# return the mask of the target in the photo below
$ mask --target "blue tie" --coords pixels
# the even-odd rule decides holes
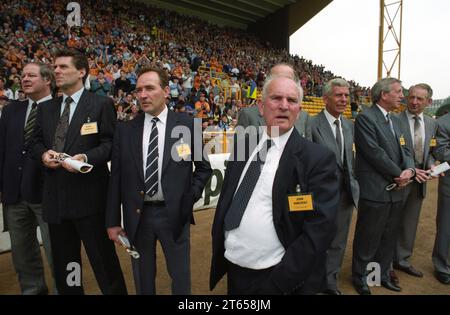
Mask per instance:
[[[225,217],[224,227],[226,231],[233,230],[239,226],[247,205],[255,187],[259,177],[266,158],[267,153],[272,144],[272,140],[267,138],[267,142],[263,146],[257,155],[257,158],[252,160],[237,191],[234,196],[230,207]]]
[[[158,189],[158,131],[156,123],[160,120],[155,116],[152,120],[152,127],[150,136],[149,140],[149,144],[147,153],[147,157],[145,173],[145,184],[146,194],[151,197],[157,193]]]

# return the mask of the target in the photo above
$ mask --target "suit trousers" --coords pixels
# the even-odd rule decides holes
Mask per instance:
[[[149,206],[145,205],[137,230],[134,242],[134,246],[140,255],[139,259],[132,259],[132,265],[135,284],[137,294],[142,295],[156,295],[155,282],[157,265],[156,258],[156,243],[159,239],[166,261],[167,269],[172,281],[171,288],[173,295],[191,295],[190,251],[190,221],[186,224],[179,238],[174,241],[173,230],[168,217],[168,209],[164,206],[160,207],[156,206]]]
[[[263,291],[269,281],[270,274],[271,274],[273,267],[268,268],[260,270],[256,270],[242,267],[232,263],[228,261],[227,276],[227,284],[228,288],[227,293],[229,295],[257,295],[270,293]],[[272,294],[276,292],[271,292]]]
[[[53,265],[48,225],[42,220],[42,209],[41,204],[32,204],[22,200],[18,203],[13,205],[4,206],[9,229],[13,264],[17,274],[22,294],[27,295],[44,294],[48,294],[48,288],[45,281],[43,263],[41,255],[39,242],[37,238],[37,226],[39,226],[48,264],[53,275]],[[53,285],[55,293],[56,292],[55,285]]]
[[[77,275],[72,274],[78,269],[73,268],[74,264],[79,264],[81,273],[82,273],[81,262],[81,242],[84,247],[95,276],[101,291],[104,294],[112,295],[127,294],[127,290],[113,242],[109,240],[105,226],[105,214],[103,212],[89,216],[76,219],[64,220],[59,224],[50,223],[49,227],[54,263],[56,283],[59,294],[66,295],[80,295],[85,293],[81,281],[76,282],[76,277],[82,280],[82,274]]]
[[[353,244],[352,277],[353,283],[360,285],[366,284],[367,265],[372,262],[379,263],[381,270],[381,280],[390,280],[389,271],[394,255],[401,215],[401,211],[404,201],[394,202],[377,202],[361,199],[359,205],[355,233]]]
[[[436,226],[437,230],[436,235],[435,242],[432,255],[432,259],[435,271],[446,274],[450,276],[450,197],[448,194],[444,195],[440,190],[438,197],[438,205],[436,221]]]
[[[354,206],[350,195],[345,191],[341,191],[341,202],[337,214],[335,223],[337,228],[335,236],[327,253],[327,288],[331,290],[337,290],[338,276],[342,265],[348,237]]]
[[[409,191],[406,197],[406,201],[401,212],[401,215],[398,238],[396,244],[396,250],[394,258],[394,262],[402,266],[407,267],[411,265],[409,261],[413,251],[422,204],[424,199],[421,196],[423,186],[415,181],[406,188],[410,190]]]

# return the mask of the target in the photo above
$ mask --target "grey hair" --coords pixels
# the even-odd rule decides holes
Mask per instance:
[[[401,81],[395,78],[384,78],[375,83],[371,90],[372,100],[374,104],[378,102],[381,98],[382,91],[383,92],[387,93],[391,92],[391,85],[397,83],[402,83]]]
[[[431,99],[433,95],[433,91],[430,85],[429,85],[425,83],[421,83],[414,85],[410,87],[409,92],[410,93],[415,88],[419,88],[423,89],[427,91],[427,99]]]
[[[341,78],[334,78],[325,83],[323,87],[323,95],[330,96],[334,87],[343,87],[350,88],[350,84],[345,80]]]
[[[304,93],[299,80],[294,79],[288,76],[281,75],[275,75],[277,76],[272,75],[268,75],[264,83],[262,91],[262,98],[263,102],[266,99],[268,91],[268,88],[272,81],[278,78],[286,78],[292,80],[295,84],[299,94],[299,104],[301,104],[303,99],[303,93]]]

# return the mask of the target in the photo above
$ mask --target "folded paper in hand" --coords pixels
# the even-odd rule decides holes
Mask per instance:
[[[448,171],[446,170],[450,170],[450,164],[449,166],[448,162],[444,162],[435,167],[431,174],[429,175],[436,177],[440,175],[442,173]]]
[[[83,162],[77,160],[73,160],[71,156],[65,153],[59,153],[55,158],[60,162],[64,161],[73,168],[80,172],[81,173],[87,173],[91,171],[93,167],[93,165]]]

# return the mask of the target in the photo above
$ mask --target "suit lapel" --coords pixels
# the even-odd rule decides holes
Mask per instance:
[[[390,145],[393,152],[398,152],[399,150],[398,145],[399,147],[399,141],[398,139],[400,131],[396,129],[396,125],[393,121],[393,117],[391,115],[391,119],[394,127],[395,135],[396,136],[393,135],[391,130],[390,125],[386,118],[378,107],[374,104],[371,108],[375,114],[378,122],[381,127],[381,130]]]
[[[176,114],[174,113],[170,110],[168,110],[166,125],[165,134],[164,147],[164,151],[162,169],[162,176],[163,176],[166,168],[168,167],[170,160],[172,160],[171,155],[172,148],[174,144],[179,140],[175,138],[170,137],[173,129],[177,125],[178,121]]]
[[[326,143],[328,144],[327,146],[332,149],[336,157],[337,162],[340,168],[341,166],[342,169],[342,162],[340,158],[337,157],[339,157],[339,153],[337,143],[332,131],[331,127],[326,117],[324,112],[322,110],[317,116],[317,117],[319,124],[318,132]],[[344,144],[345,146],[345,139],[344,140],[343,138]]]
[[[69,129],[66,137],[65,148],[66,151],[70,151],[71,146],[75,143],[75,141],[80,135],[81,126],[87,121],[85,120],[86,116],[89,111],[90,99],[88,96],[88,91],[84,90],[77,105],[74,113],[69,125]]]
[[[143,154],[142,150],[143,146],[143,138],[144,124],[145,114],[139,114],[132,122],[132,128],[130,128],[132,134],[130,136],[129,140],[131,143],[131,153],[133,158],[135,162],[135,165],[143,183],[144,181],[143,158]]]
[[[18,105],[17,116],[18,114],[17,124],[15,124],[16,131],[17,133],[17,137],[22,140],[23,143],[24,130],[26,115],[28,107],[28,101],[21,101]]]

